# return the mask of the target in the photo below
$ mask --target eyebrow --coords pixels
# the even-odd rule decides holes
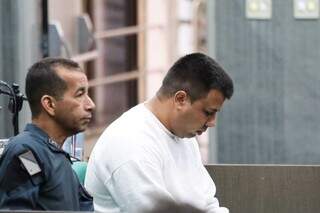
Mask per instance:
[[[75,95],[79,92],[86,92],[87,88],[86,90],[86,87],[83,86],[79,88],[75,91]]]
[[[212,108],[208,108],[205,110],[212,112],[219,112],[221,110],[219,109]]]

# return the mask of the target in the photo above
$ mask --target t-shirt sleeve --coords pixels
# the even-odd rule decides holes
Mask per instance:
[[[133,160],[127,162],[122,165],[116,170],[113,173],[111,177],[105,184],[112,196],[115,201],[124,212],[144,212],[151,211],[159,200],[163,200],[174,201],[171,195],[166,189],[161,172],[161,168],[157,168],[157,165],[151,163],[151,162],[140,160]]]
[[[205,212],[212,213],[229,213],[228,209],[224,207],[220,207],[218,199],[215,197],[216,191],[216,186],[205,167],[203,165],[200,154],[198,143],[195,141],[193,141],[193,144],[197,161],[198,167],[199,167],[203,177],[203,180],[201,184],[208,186],[204,188],[208,189],[203,193],[205,193],[206,203],[206,207]]]

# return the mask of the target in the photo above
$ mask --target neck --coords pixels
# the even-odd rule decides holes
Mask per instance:
[[[159,120],[168,130],[172,132],[171,123],[171,113],[173,109],[172,103],[169,101],[172,99],[166,98],[162,98],[158,96],[154,96],[153,98],[148,101],[145,105]]]
[[[68,136],[66,132],[58,125],[57,125],[55,121],[50,118],[48,118],[44,119],[43,116],[40,115],[39,117],[35,118],[32,119],[32,123],[39,127],[40,128],[45,132],[47,133],[49,137],[53,140],[54,140],[61,148],[65,140]]]

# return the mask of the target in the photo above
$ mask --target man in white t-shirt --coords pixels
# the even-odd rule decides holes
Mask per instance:
[[[229,210],[219,206],[219,202],[215,197],[216,189],[215,184],[202,164],[198,146],[195,136],[200,135],[210,127],[215,126],[216,113],[221,109],[225,99],[230,99],[233,93],[233,81],[218,63],[208,56],[201,53],[193,53],[180,58],[168,71],[156,96],[146,102],[136,106],[126,112],[109,126],[100,137],[92,152],[88,166],[85,185],[94,198],[94,207],[96,212],[151,212],[161,205],[160,201],[164,200],[168,203],[187,204],[204,212],[225,213]]]

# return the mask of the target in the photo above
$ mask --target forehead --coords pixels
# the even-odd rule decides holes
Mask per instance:
[[[213,89],[208,92],[207,96],[206,96],[195,101],[194,104],[196,106],[213,110],[219,110],[222,106],[224,102],[225,98],[224,96],[219,90]]]
[[[88,81],[86,76],[85,73],[84,73],[79,70],[70,70],[66,68],[60,67],[61,68],[57,68],[57,74],[67,83],[68,87],[68,88],[74,86],[84,86],[88,84]]]

